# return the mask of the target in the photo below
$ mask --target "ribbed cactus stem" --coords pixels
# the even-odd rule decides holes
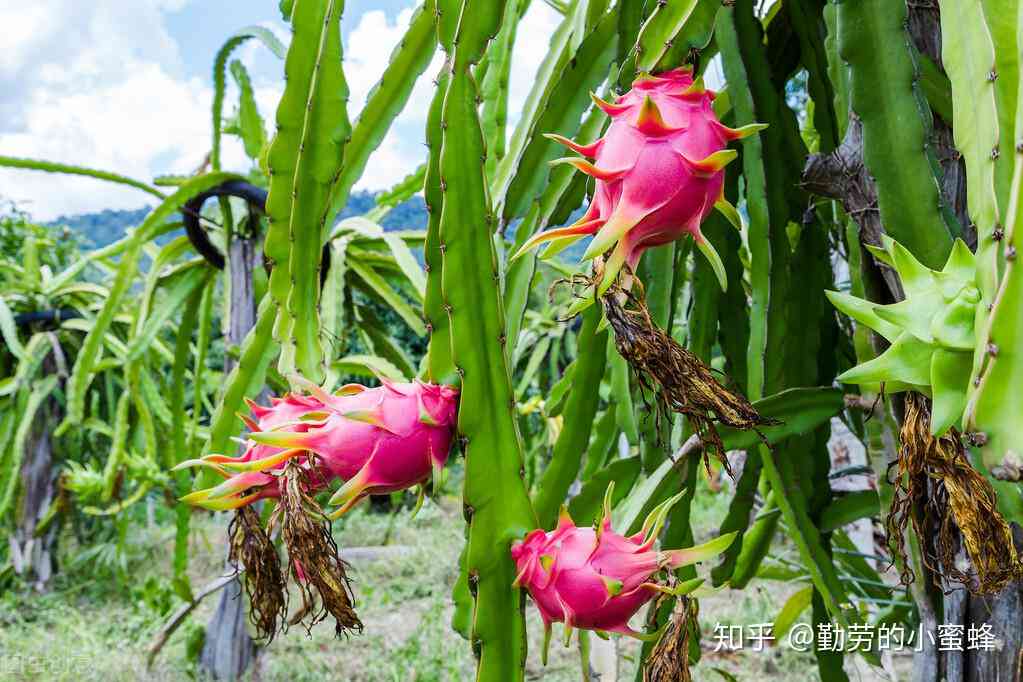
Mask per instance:
[[[989,311],[982,323],[981,342],[976,351],[981,358],[979,372],[975,380],[976,390],[967,406],[966,415],[967,428],[977,432],[973,439],[981,448],[984,462],[998,478],[1018,481],[1023,479],[1023,448],[1020,437],[1023,423],[1023,404],[1015,397],[1023,375],[1023,353],[1019,350],[1023,334],[1023,313],[1018,302],[1023,299],[1023,270],[1019,266],[1016,240],[1020,218],[1021,185],[1023,181],[1023,144],[1015,149],[1015,166],[1004,233],[999,235],[998,247],[1004,259],[1004,267]],[[1023,132],[1023,114],[1017,128]]]
[[[274,264],[268,287],[279,310],[274,332],[282,347],[279,367],[287,375],[295,368],[312,381],[321,381],[324,373],[319,314],[321,251],[327,230],[335,215],[330,202],[342,168],[342,152],[352,130],[347,117],[348,90],[341,66],[340,18],[344,4],[342,0],[303,0],[295,4],[292,18],[294,34],[285,65],[287,85],[278,106],[276,117],[277,131],[268,151],[267,166],[270,179],[266,209],[269,226],[265,244],[266,255]]]
[[[504,309],[497,258],[492,238],[495,222],[487,191],[485,164],[487,153],[477,109],[478,90],[471,70],[500,26],[503,3],[463,2],[451,60],[451,69],[440,121],[441,143],[438,185],[444,197],[439,226],[439,250],[442,255],[442,273],[430,269],[429,278],[440,277],[445,310],[450,321],[453,362],[462,383],[458,431],[465,457],[464,511],[469,526],[466,562],[468,588],[475,600],[470,639],[478,662],[477,681],[522,680],[526,651],[522,592],[514,586],[515,572],[510,553],[510,544],[536,525],[523,480],[523,457],[506,348]],[[444,40],[445,15],[441,16],[441,36]]]

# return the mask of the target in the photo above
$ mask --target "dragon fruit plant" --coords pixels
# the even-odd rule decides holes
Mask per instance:
[[[337,518],[369,494],[395,492],[423,483],[433,474],[436,481],[448,457],[455,421],[458,391],[450,387],[420,382],[396,383],[384,380],[376,389],[350,383],[332,395],[316,385],[299,379],[312,395],[289,394],[272,400],[269,408],[250,403],[252,418],[242,417],[251,430],[245,452],[238,458],[215,454],[181,463],[178,468],[198,465],[210,467],[226,479],[222,484],[186,495],[182,501],[214,510],[239,510],[231,531],[232,557],[245,566],[246,587],[253,605],[249,615],[260,634],[272,640],[287,605],[278,556],[268,537],[278,524],[288,553],[288,568],[303,596],[302,615],[311,614],[313,624],[329,613],[335,617],[337,634],[363,627],[353,610],[353,598],[345,570],[330,532],[330,519]],[[313,497],[328,488],[335,479],[344,482],[329,502],[341,506],[328,517]],[[261,498],[275,501],[268,528],[264,530],[248,506]],[[315,609],[312,588],[320,595],[322,607]]]
[[[707,543],[687,549],[657,551],[653,547],[671,507],[683,496],[682,492],[652,509],[638,534],[626,536],[617,533],[612,529],[610,504],[613,483],[606,493],[602,519],[593,527],[577,527],[564,508],[554,531],[534,530],[510,548],[517,570],[515,585],[526,588],[539,610],[545,626],[545,662],[553,622],[565,623],[565,641],[567,645],[573,628],[645,638],[629,626],[629,621],[641,607],[659,593],[681,596],[699,587],[703,579],[694,579],[671,588],[657,579],[659,573],[713,558],[728,548],[736,533],[725,534]]]
[[[612,120],[605,136],[590,144],[581,144],[557,135],[547,136],[584,156],[556,160],[554,164],[569,163],[596,180],[594,197],[586,213],[572,225],[538,233],[523,244],[516,257],[544,242],[551,242],[543,255],[552,255],[588,234],[594,237],[582,258],[595,261],[599,279],[596,295],[604,295],[626,265],[634,273],[643,252],[649,247],[666,244],[690,234],[711,264],[723,290],[728,286],[724,267],[712,244],[701,234],[700,225],[715,207],[739,228],[741,223],[736,209],[723,197],[724,167],[737,156],[737,152],[726,148],[727,143],[751,135],[767,126],[758,123],[734,130],[720,123],[711,106],[716,94],[704,87],[701,80],[694,80],[691,67],[682,67],[656,75],[642,74],[634,83],[632,89],[612,103],[593,95],[594,101]]]

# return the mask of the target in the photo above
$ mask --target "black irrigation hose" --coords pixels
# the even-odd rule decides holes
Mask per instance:
[[[250,213],[250,220],[256,221],[259,215],[265,214],[265,205],[268,194],[266,190],[245,181],[229,180],[198,195],[185,204],[182,210],[184,229],[190,241],[196,250],[210,265],[219,270],[223,270],[225,266],[225,257],[210,240],[206,232],[200,225],[202,207],[207,200],[213,197],[233,196],[247,201]],[[324,245],[321,258],[320,285],[323,286],[330,264],[330,250],[328,245]],[[272,264],[266,263],[268,273]]]
[[[23,313],[15,315],[14,320],[16,326],[26,326],[40,322],[52,322],[58,324],[67,320],[81,317],[81,315],[77,310],[66,308],[68,309],[61,309]]]
[[[225,268],[225,257],[210,240],[206,232],[200,225],[201,210],[205,202],[212,197],[234,196],[247,201],[251,215],[255,213],[264,214],[267,195],[267,191],[250,183],[237,180],[229,180],[195,196],[184,205],[182,213],[185,232],[198,253],[214,268],[221,270]]]

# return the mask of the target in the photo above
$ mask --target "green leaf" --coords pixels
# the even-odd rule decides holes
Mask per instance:
[[[385,359],[400,371],[401,376],[408,380],[415,375],[415,370],[407,353],[392,335],[392,331],[368,308],[359,310],[360,319],[360,330],[372,353]]]
[[[0,297],[0,334],[5,342],[9,351],[18,359],[21,360],[25,358],[25,350],[18,337],[15,321],[12,313],[4,300]]]
[[[615,460],[592,476],[583,486],[579,493],[569,502],[569,510],[572,517],[582,522],[597,521],[602,511],[602,502],[609,485],[614,481],[615,487],[611,507],[618,505],[627,495],[640,475],[642,467],[640,456],[635,456]]]
[[[392,53],[386,69],[380,80],[370,92],[351,132],[339,178],[333,190],[331,215],[338,214],[347,202],[351,189],[363,173],[370,155],[378,148],[395,119],[405,106],[416,82],[429,64],[436,47],[434,26],[436,9],[435,0],[426,0],[416,10],[402,39]]]
[[[933,347],[917,339],[908,333],[904,333],[883,353],[876,358],[856,366],[838,376],[837,380],[844,383],[861,384],[874,384],[879,382],[909,384],[927,387],[930,383],[931,363]]]
[[[745,588],[753,577],[757,577],[763,561],[768,554],[780,520],[781,512],[774,498],[774,491],[769,491],[762,508],[755,518],[748,525],[748,529],[743,532],[741,546],[735,556],[733,564],[729,566],[727,556],[712,573],[716,584],[727,581],[731,589],[740,590]],[[723,521],[721,525],[722,531],[733,526]],[[747,526],[736,524],[741,532]],[[737,487],[736,498],[741,494]],[[756,477],[759,481],[759,470]]]
[[[821,531],[826,533],[834,531],[848,524],[864,518],[872,518],[880,515],[880,504],[877,492],[873,490],[862,490],[837,497],[821,514],[819,524]]]
[[[162,200],[166,196],[155,188],[143,182],[114,173],[78,166],[41,160],[13,157],[0,155],[0,167],[5,167],[84,176],[115,183],[130,186],[148,193]]]
[[[518,160],[516,171],[504,197],[503,219],[506,223],[524,214],[530,203],[542,188],[550,171],[549,162],[565,154],[563,147],[543,136],[552,133],[573,137],[579,129],[581,116],[591,105],[589,92],[597,87],[606,79],[611,60],[615,54],[617,33],[617,13],[613,11],[606,15],[588,35],[579,47],[570,63],[566,65],[550,95],[548,104],[538,117]],[[581,140],[586,144],[593,140]]]
[[[515,390],[517,396],[521,399],[532,383],[544,359],[546,358],[551,346],[552,337],[546,334],[534,344],[525,368],[520,374],[518,383]],[[549,416],[556,416],[553,411],[548,411]],[[564,376],[557,384],[560,385],[564,380]],[[566,381],[565,388],[567,389],[568,385]],[[560,407],[559,403],[554,404]]]
[[[476,681],[521,680],[526,649],[523,594],[513,586],[515,567],[510,554],[511,542],[537,526],[521,474],[524,465],[521,439],[516,422],[514,395],[504,340],[506,327],[494,239],[494,212],[489,199],[485,169],[485,147],[477,106],[478,91],[473,76],[473,65],[478,63],[490,38],[499,31],[504,4],[465,0],[461,6],[451,68],[441,116],[439,174],[441,192],[451,193],[444,202],[437,231],[443,263],[440,273],[430,267],[429,279],[440,277],[441,291],[450,323],[452,356],[462,382],[457,428],[463,439],[465,459],[464,504],[469,511],[465,574],[475,576],[471,638],[478,644]]]
[[[101,261],[119,255],[129,248],[135,239],[134,235],[130,235],[101,248],[84,254],[44,285],[44,294],[48,296],[56,296],[89,265],[97,261]],[[167,233],[181,228],[181,223],[175,222],[151,226],[147,233],[148,239],[154,239]]]
[[[257,161],[266,143],[266,133],[263,120],[258,110],[251,81],[248,72],[242,63],[237,60],[233,60],[230,65],[231,73],[240,90],[239,98],[238,119],[239,131],[244,147],[246,155],[252,160]]]
[[[367,212],[364,217],[371,222],[378,223],[387,215],[392,208],[409,199],[417,193],[423,190],[427,166],[426,162],[391,188],[376,195],[374,208]]]
[[[876,310],[876,303],[847,294],[835,291],[826,291],[825,294],[834,307],[857,322],[865,325],[879,334],[891,343],[902,333],[901,329],[885,319],[879,316]]]
[[[400,294],[387,284],[383,277],[373,269],[356,260],[350,260],[349,265],[352,272],[357,276],[366,292],[396,312],[415,334],[422,336],[426,333],[425,325],[417,312],[402,298]]]
[[[362,217],[353,217],[339,223],[333,234],[339,234],[349,230],[371,239],[380,239],[386,244],[400,269],[421,299],[425,296],[426,276],[411,250],[402,238],[397,234],[385,231],[380,225]]]
[[[823,38],[825,27],[822,11],[826,4],[815,0],[790,0],[784,5],[799,42],[800,58],[808,73],[807,86],[808,93],[813,103],[813,126],[821,139],[820,152],[829,153],[835,149],[841,141],[838,132],[838,114],[835,109],[835,99],[828,72],[828,61]],[[841,115],[846,116],[844,110]]]
[[[108,502],[112,499],[116,482],[117,474],[127,454],[130,425],[129,419],[131,402],[131,392],[126,390],[119,395],[115,413],[113,434],[111,440],[111,448],[107,456],[103,471],[103,484],[102,501]]]
[[[210,157],[211,168],[215,171],[220,170],[221,161],[220,156],[222,129],[223,105],[225,90],[225,78],[228,60],[232,52],[244,43],[253,38],[258,40],[280,59],[285,57],[285,47],[270,29],[259,26],[249,26],[238,31],[227,39],[215,55],[213,71],[214,91],[212,110],[212,145]]]
[[[858,2],[838,3],[839,50],[842,58],[850,67],[851,108],[862,120],[864,161],[876,182],[881,221],[890,235],[904,245],[926,265],[933,268],[941,267],[951,248],[953,235],[959,233],[960,227],[941,196],[938,164],[929,141],[932,124],[930,110],[919,87],[914,47],[907,32],[907,4],[885,0],[862,0]],[[944,50],[950,50],[950,41],[944,41]],[[957,123],[954,127],[958,136],[962,129]]]
[[[363,354],[345,356],[332,364],[334,370],[340,373],[356,374],[368,377],[382,377],[396,381],[408,381],[409,377],[404,372],[389,361],[378,356]]]
[[[813,586],[808,586],[792,594],[786,601],[774,619],[773,634],[776,641],[782,641],[803,612],[807,610],[810,606],[814,590]]]
[[[529,93],[523,103],[519,120],[509,140],[505,156],[501,160],[491,183],[491,193],[496,211],[503,215],[504,199],[511,184],[518,172],[519,162],[526,146],[533,136],[538,119],[548,104],[564,70],[569,63],[573,53],[570,39],[573,31],[573,19],[571,15],[567,15],[554,31],[546,55],[538,68]]]
[[[211,173],[196,177],[183,184],[174,194],[167,198],[149,214],[135,231],[118,266],[116,276],[110,288],[110,294],[88,332],[76,359],[67,388],[67,416],[57,431],[57,436],[83,420],[85,394],[93,377],[101,346],[124,297],[128,292],[137,271],[141,245],[151,239],[168,217],[196,195],[237,176],[225,173]]]
[[[484,138],[488,143],[485,171],[488,178],[493,179],[497,164],[505,154],[506,140],[506,128],[508,112],[508,97],[512,63],[512,53],[521,16],[519,11],[525,12],[529,3],[523,3],[518,0],[505,0],[507,6],[501,29],[495,38],[486,55],[488,65],[480,87],[482,104],[481,109],[481,125]]]
[[[967,401],[967,391],[970,385],[970,375],[972,370],[973,358],[971,353],[949,351],[939,348],[934,351],[931,359],[929,380],[932,396],[931,433],[935,435],[943,435],[949,428],[962,420]]]
[[[807,433],[825,423],[844,407],[842,392],[835,388],[791,388],[753,403],[761,415],[781,421],[780,425],[763,428],[763,434],[769,444],[777,443],[791,436]],[[643,480],[641,484],[615,512],[615,527],[624,533],[636,532],[645,514],[659,499],[664,484],[671,481],[671,475],[676,465],[669,459],[661,463],[656,470]],[[755,432],[721,428],[719,431],[725,450],[752,448],[762,441]]]
[[[720,4],[712,0],[679,0],[675,2],[658,4],[642,26],[633,52],[622,70],[623,75],[630,79],[635,72],[651,72],[675,49],[703,48],[709,40]],[[688,34],[684,40],[682,34]],[[678,64],[669,64],[669,68]]]
[[[936,114],[947,124],[951,125],[953,121],[953,103],[951,83],[948,76],[927,55],[918,54],[920,73],[920,84],[927,101]]]
[[[241,422],[235,414],[244,408],[244,397],[255,398],[263,388],[267,369],[277,349],[271,333],[275,316],[275,307],[269,295],[260,302],[256,323],[245,337],[238,362],[226,378],[224,392],[210,421],[210,435],[205,454],[227,454],[232,438],[241,431]]]
[[[593,306],[584,313],[582,326],[579,332],[579,345],[583,348],[594,349],[579,355],[575,362],[571,389],[562,413],[564,422],[534,499],[534,508],[541,528],[553,527],[560,506],[567,496],[570,486],[579,476],[584,451],[589,440],[599,402],[599,387],[604,374],[606,355],[598,350],[606,348],[608,334],[606,330],[596,331],[602,314],[599,306]]]
[[[130,341],[125,359],[129,362],[136,359],[146,352],[158,333],[174,316],[195,291],[204,285],[210,276],[210,270],[203,264],[197,264],[175,275],[172,283],[166,285],[164,295],[161,301],[149,314],[139,332]]]

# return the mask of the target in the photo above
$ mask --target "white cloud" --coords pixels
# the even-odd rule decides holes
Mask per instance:
[[[549,49],[551,37],[564,18],[545,2],[533,2],[521,19],[516,34],[516,39],[512,54],[512,69],[509,82],[509,100],[510,128],[520,116],[522,106],[534,82],[538,70]]]
[[[180,9],[188,0],[144,0],[127,3],[116,0],[44,0],[34,3],[0,2],[0,25],[18,27],[7,36],[0,69],[0,111],[5,114],[0,124],[0,153],[65,162],[119,172],[146,180],[158,172],[189,171],[199,164],[209,144],[208,112],[211,95],[209,86],[199,80],[183,78],[177,44],[164,28],[162,11]],[[99,181],[25,171],[0,170],[0,194],[19,201],[39,219],[46,220],[63,213],[138,206],[148,202],[147,195]]]
[[[155,63],[137,63],[125,79],[86,91],[66,92],[56,89],[38,89],[32,92],[26,105],[27,118],[25,130],[0,135],[0,148],[6,154],[53,160],[113,171],[145,180],[160,172],[189,172],[199,165],[209,144],[208,110],[211,99],[210,89],[197,80],[176,80]],[[116,188],[108,183],[67,176],[55,176],[25,171],[3,170],[0,175],[3,194],[16,200],[28,200],[26,207],[36,218],[46,220],[61,214],[121,207],[136,207],[149,201],[146,195],[134,190]]]
[[[393,22],[389,21],[385,12],[381,10],[371,10],[362,15],[358,24],[351,32],[344,47],[344,65],[346,78],[350,89],[350,107],[354,113],[362,108],[369,92],[378,80],[388,64],[391,53],[398,44],[406,31],[414,9],[410,7],[400,11]]]
[[[439,50],[430,65],[413,89],[408,103],[379,148],[370,158],[363,176],[355,187],[362,189],[383,189],[394,185],[425,160],[424,131],[427,115],[435,90],[433,81],[444,60]],[[394,22],[390,22],[382,10],[367,11],[350,35],[345,50],[345,71],[351,90],[350,109],[356,113],[364,104],[367,95],[386,67],[392,51],[407,28],[414,9],[409,7],[398,14]],[[547,52],[551,37],[562,16],[545,3],[537,2],[532,4],[518,26],[509,90],[509,133],[517,119],[540,64]]]
[[[4,49],[0,51],[0,154],[46,159],[113,171],[146,180],[163,173],[192,172],[202,161],[209,148],[212,89],[208,76],[186,77],[178,45],[166,28],[164,12],[178,10],[191,0],[40,0],[30,3],[0,0],[0,26],[4,27]],[[40,221],[60,215],[114,208],[133,208],[152,202],[146,193],[90,179],[0,168],[0,196],[20,201]],[[393,185],[425,159],[424,127],[442,57],[439,51],[412,91],[408,104],[368,164],[357,188],[380,189]],[[410,6],[393,15],[377,9],[364,13],[345,41],[345,70],[351,92],[350,115],[354,121],[407,29],[416,3],[408,0]],[[560,16],[541,1],[533,4],[519,27],[511,82],[509,109],[513,124]],[[270,130],[283,83],[263,76],[264,68],[253,71],[257,102]],[[224,168],[243,169],[249,166],[239,143],[231,136],[224,137],[222,153]],[[250,65],[263,53],[254,40],[233,55]],[[238,96],[229,77],[224,115],[230,115]]]
[[[414,86],[406,105],[379,147],[371,156],[356,188],[375,190],[391,187],[411,172],[425,159],[426,151],[423,144],[427,114],[434,92],[433,80],[444,59],[438,50],[429,66]],[[414,5],[400,11],[391,22],[382,10],[367,11],[349,35],[345,47],[345,74],[350,90],[349,111],[353,122],[365,104],[368,94],[386,69],[392,53],[406,31],[414,11]]]
[[[101,78],[126,66],[125,57],[161,62],[175,69],[180,63],[177,45],[163,26],[161,12],[181,8],[188,0],[138,0],[128,3],[117,0],[95,0],[85,3],[75,0],[38,0],[32,4],[3,0],[0,4],[0,25],[4,26],[4,48],[0,63],[0,77],[17,85],[17,77],[48,67],[48,82],[55,85],[63,80]]]

